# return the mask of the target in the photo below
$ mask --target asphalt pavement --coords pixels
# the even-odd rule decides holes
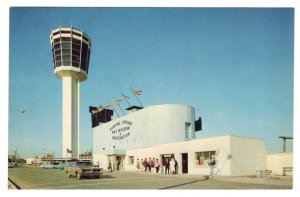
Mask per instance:
[[[69,178],[63,170],[55,169],[45,169],[34,167],[25,167],[21,168],[8,168],[8,177],[22,189],[56,189],[54,190],[63,189],[94,189],[117,190],[121,189],[136,190],[165,190],[176,189],[180,190],[221,189],[239,190],[244,189],[292,189],[293,185],[293,182],[292,178],[287,179],[266,177],[262,178],[248,177],[226,177],[216,176],[210,177],[198,175],[178,174],[180,175],[168,175],[152,173],[139,172],[117,171],[112,172],[104,171],[104,172],[100,179],[94,179],[92,178],[79,180],[75,178]]]

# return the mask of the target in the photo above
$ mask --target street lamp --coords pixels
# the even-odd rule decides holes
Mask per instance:
[[[279,138],[283,139],[283,151],[285,154],[286,150],[286,140],[289,139],[293,139],[293,137],[281,136]]]

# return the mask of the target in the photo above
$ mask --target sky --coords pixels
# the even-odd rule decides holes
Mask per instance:
[[[196,133],[196,138],[202,138],[226,135],[234,135],[265,140],[268,152],[282,152],[282,141],[279,136],[293,136],[294,26],[294,10],[289,8],[36,8],[12,7],[10,11],[9,24],[9,98],[8,150],[10,155],[17,149],[19,155],[23,157],[37,156],[45,153],[52,153],[57,157],[61,157],[62,133],[62,82],[54,75],[49,36],[52,29],[61,26],[74,27],[87,33],[92,39],[92,46],[89,69],[88,79],[80,84],[80,152],[82,153],[92,149],[92,138],[91,117],[87,107],[108,103],[108,99],[121,97],[121,91],[131,97],[130,104],[139,105],[127,86],[142,90],[142,94],[139,98],[144,106],[163,104],[183,104],[195,107],[196,118],[202,117],[203,130]],[[293,140],[287,142],[287,152],[293,151],[292,146]],[[25,109],[26,113],[20,113],[15,109]],[[127,108],[127,103],[121,103],[122,108]]]

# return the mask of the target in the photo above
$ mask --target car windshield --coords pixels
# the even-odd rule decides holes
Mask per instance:
[[[77,162],[76,165],[79,166],[90,166],[91,164],[91,162]]]

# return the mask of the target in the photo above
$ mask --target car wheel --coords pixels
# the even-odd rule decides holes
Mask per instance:
[[[67,174],[69,178],[71,178],[71,174],[68,172]]]

